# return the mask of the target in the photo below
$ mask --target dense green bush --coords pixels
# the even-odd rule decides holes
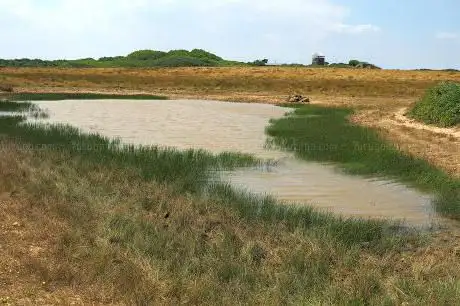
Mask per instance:
[[[198,58],[208,60],[217,61],[221,61],[224,60],[220,57],[214,54],[201,49],[194,49],[188,54],[191,56],[195,58]]]
[[[167,52],[152,50],[140,50],[132,52],[126,56],[104,57],[97,59],[87,58],[72,60],[54,60],[50,61],[37,59],[12,59],[10,60],[0,59],[0,67],[62,67],[83,68],[98,67],[102,68],[111,67],[130,67],[134,68],[165,67],[180,67],[203,66],[234,66],[236,65],[245,66],[245,63],[233,61],[227,61],[216,55],[201,49],[194,49],[191,51],[179,49],[180,50],[171,50]]]
[[[166,53],[161,51],[149,50],[139,50],[129,54],[127,57],[128,59],[139,60],[155,60],[165,56]]]
[[[460,124],[460,84],[451,82],[443,82],[427,90],[427,91],[420,101],[416,103],[409,113],[409,116],[413,118],[429,124],[437,125],[443,127],[448,127]]]

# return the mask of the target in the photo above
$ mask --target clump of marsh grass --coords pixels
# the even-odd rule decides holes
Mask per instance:
[[[422,99],[415,104],[408,114],[412,118],[419,120],[428,124],[432,124],[444,127],[451,127],[460,124],[460,83],[448,82],[443,82],[428,89]]]

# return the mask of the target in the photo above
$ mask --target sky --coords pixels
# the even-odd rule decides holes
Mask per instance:
[[[267,58],[270,63],[310,63],[312,54],[316,52],[324,53],[328,62],[348,62],[351,58],[367,61],[387,69],[403,69],[426,68],[433,69],[460,68],[460,0],[193,0],[0,0],[0,58],[76,59],[81,58],[125,55],[135,50],[146,49],[162,50],[199,48],[207,50],[227,59],[245,61]]]

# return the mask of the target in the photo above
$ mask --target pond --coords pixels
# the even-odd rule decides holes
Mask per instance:
[[[126,143],[175,147],[180,149],[195,148],[204,149],[216,153],[227,151],[250,153],[264,159],[273,159],[277,161],[276,165],[268,168],[241,169],[222,173],[222,180],[230,182],[235,187],[261,194],[270,194],[286,203],[298,205],[310,205],[347,216],[398,219],[413,225],[428,225],[436,220],[431,203],[432,197],[395,182],[351,176],[341,173],[334,166],[298,160],[291,153],[266,148],[265,143],[267,138],[264,132],[269,120],[283,116],[289,109],[271,105],[247,103],[235,103],[195,100],[153,100],[149,101],[129,100],[67,100],[65,101],[38,102],[38,106],[49,111],[49,118],[39,122],[58,123],[65,123],[78,127],[85,132],[92,132],[111,137],[117,137]]]

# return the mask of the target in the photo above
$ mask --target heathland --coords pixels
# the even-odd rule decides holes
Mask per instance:
[[[0,191],[2,210],[0,298],[7,303],[63,304],[67,303],[144,304],[278,304],[351,304],[410,305],[431,304],[454,305],[460,298],[460,237],[456,220],[438,232],[419,232],[386,222],[339,218],[307,208],[301,209],[278,205],[274,199],[236,192],[224,184],[207,184],[211,170],[251,165],[260,162],[250,156],[239,154],[212,155],[203,151],[180,151],[149,148],[120,147],[118,143],[96,135],[84,135],[74,128],[62,126],[51,128],[23,124],[23,117],[0,118],[1,130]],[[444,131],[415,127],[399,117],[399,112],[413,106],[431,86],[445,80],[460,81],[460,73],[448,72],[248,67],[244,68],[121,69],[56,69],[44,68],[2,69],[0,82],[13,88],[3,99],[77,97],[82,94],[136,94],[140,97],[201,98],[236,101],[280,103],[291,93],[307,94],[315,105],[297,107],[293,115],[268,122],[267,132],[277,144],[295,150],[294,144],[329,142],[340,148],[340,154],[311,155],[308,151],[296,151],[299,158],[335,162],[352,173],[390,176],[439,195],[438,211],[447,217],[458,218],[459,166],[457,128]],[[11,101],[2,105],[2,110],[20,111],[29,108]],[[358,156],[347,144],[357,142],[371,150],[359,150]],[[381,150],[374,156],[376,144]]]

